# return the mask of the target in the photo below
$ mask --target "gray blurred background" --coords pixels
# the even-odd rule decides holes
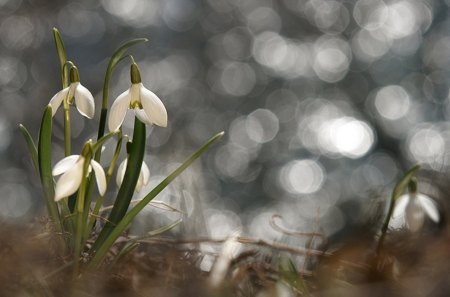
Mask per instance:
[[[18,125],[22,122],[36,138],[42,111],[54,94],[61,89],[58,63],[51,29],[56,26],[60,31],[70,59],[78,66],[82,84],[94,94],[97,109],[95,120],[88,121],[72,109],[73,152],[77,153],[87,138],[95,138],[100,107],[102,85],[107,64],[112,53],[124,41],[138,37],[147,37],[151,41],[130,49],[140,68],[144,85],[159,95],[168,110],[169,126],[149,129],[148,148],[145,160],[151,169],[151,182],[142,192],[147,192],[179,163],[210,137],[224,129],[227,135],[156,199],[185,211],[181,231],[206,234],[215,237],[225,236],[237,229],[256,237],[276,240],[281,234],[270,226],[271,215],[282,214],[281,224],[292,229],[308,231],[321,230],[330,236],[351,223],[363,210],[373,193],[387,194],[403,171],[418,162],[430,171],[445,171],[450,164],[446,154],[450,144],[449,105],[450,35],[449,11],[450,1],[392,0],[327,1],[323,0],[130,0],[78,1],[0,0],[0,150],[1,154],[0,219],[15,222],[29,222],[44,212],[41,189]],[[178,213],[149,206],[135,226],[159,226],[180,217]],[[129,87],[129,64],[127,60],[118,66],[111,85],[109,103]],[[62,158],[62,111],[55,115],[53,163]],[[102,162],[105,168],[111,156],[112,141],[103,155]],[[125,121],[125,131],[129,134],[133,119],[130,113]],[[116,190],[111,186],[109,200]]]

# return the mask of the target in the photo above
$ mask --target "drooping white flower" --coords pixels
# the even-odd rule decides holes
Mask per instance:
[[[84,167],[86,158],[81,155],[71,155],[59,161],[53,168],[52,175],[55,176],[62,175],[56,183],[55,196],[55,201],[58,201],[63,198],[71,195],[77,191],[81,184],[83,177],[83,167]],[[101,165],[94,160],[90,160],[88,175],[93,168],[95,175],[99,192],[102,196],[106,191],[106,180],[105,173]]]
[[[438,223],[440,218],[438,207],[435,201],[429,197],[423,194],[415,192],[411,192],[403,195],[399,197],[395,206],[393,217],[395,218],[404,215],[406,224],[409,229],[414,232],[418,231],[423,225],[426,216],[428,216],[433,222]]]
[[[73,66],[70,71],[71,83],[69,86],[60,91],[52,97],[49,104],[52,106],[52,116],[54,116],[57,110],[60,106],[64,100],[68,100],[68,104],[73,104],[74,102],[79,112],[84,116],[91,119],[94,117],[95,109],[95,105],[93,96],[89,90],[82,85],[79,80],[78,70]]]
[[[115,131],[119,129],[123,122],[128,109],[133,109],[137,118],[142,122],[149,125],[154,124],[163,127],[167,127],[167,112],[162,102],[158,97],[158,96],[143,86],[137,66],[134,62],[131,66],[131,78],[132,84],[130,88],[118,96],[111,107],[108,122],[109,131]]]
[[[150,172],[148,167],[145,162],[143,162],[141,168],[138,180],[136,186],[135,191],[139,193],[142,188],[142,187],[147,185],[149,181],[150,176]],[[120,187],[123,181],[126,169],[128,158],[127,158],[121,162],[117,171],[116,180],[117,185]]]

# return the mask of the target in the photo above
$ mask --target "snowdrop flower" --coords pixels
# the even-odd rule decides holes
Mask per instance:
[[[163,127],[167,127],[167,112],[161,100],[152,92],[143,86],[137,64],[132,63],[130,72],[131,74],[131,87],[126,91],[119,95],[114,102],[111,107],[109,116],[108,125],[110,131],[115,131],[119,129],[123,122],[128,109],[133,109],[137,118],[142,122],[149,125],[154,124]]]
[[[145,162],[143,162],[141,168],[138,180],[136,186],[135,191],[139,193],[142,188],[142,187],[147,185],[149,181],[150,176],[150,172],[148,167]],[[124,178],[125,173],[128,159],[127,157],[119,166],[118,171],[117,169],[116,182],[119,187],[120,187]]]
[[[63,198],[71,195],[77,191],[81,184],[83,177],[83,169],[87,158],[82,155],[71,155],[59,161],[53,168],[52,175],[55,176],[62,175],[56,183],[55,196],[55,201],[58,201]],[[101,165],[94,160],[90,160],[89,168],[87,173],[89,174],[92,169],[94,170],[98,188],[100,194],[104,195],[106,191],[106,180],[105,173]]]
[[[406,224],[409,229],[413,232],[420,230],[423,225],[425,218],[426,214],[433,222],[438,223],[440,219],[440,217],[437,205],[435,201],[429,197],[423,194],[419,193],[415,190],[416,185],[414,185],[414,190],[410,190],[409,193],[403,195],[398,198],[396,205],[394,210],[393,217],[398,217],[404,214]]]
[[[52,106],[52,116],[54,116],[57,110],[60,106],[63,100],[68,100],[67,104],[73,104],[74,102],[79,112],[84,116],[91,119],[93,118],[95,111],[95,105],[93,96],[89,90],[80,84],[79,76],[77,68],[75,66],[70,69],[71,84],[67,87],[60,91],[52,97],[49,104]]]

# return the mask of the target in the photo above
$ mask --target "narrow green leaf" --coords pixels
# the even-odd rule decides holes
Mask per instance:
[[[40,129],[38,147],[38,163],[40,176],[46,202],[49,213],[56,226],[57,230],[61,231],[62,229],[60,218],[57,206],[54,200],[54,185],[52,173],[51,154],[52,121],[52,109],[49,104],[44,112],[44,113]]]
[[[149,40],[146,38],[137,38],[126,42],[115,51],[111,58],[110,62],[108,66],[108,70],[115,67],[118,62],[119,62],[126,51],[131,47],[140,43],[146,42]]]
[[[168,231],[174,228],[179,225],[182,221],[182,219],[178,219],[172,223],[165,226],[159,228],[155,230],[150,231],[144,236],[137,239],[133,239],[133,241],[139,240],[142,239],[159,235]]]
[[[33,140],[30,134],[26,128],[21,124],[20,123],[19,128],[23,135],[27,143],[28,149],[29,149],[33,164],[38,175],[39,175],[39,169],[38,156],[37,149]]]
[[[67,87],[68,85],[68,79],[69,71],[67,67],[65,67],[65,64],[67,60],[67,56],[63,42],[59,32],[57,28],[53,28],[53,32],[55,44],[60,64],[60,68],[62,80],[62,84],[63,88]]]
[[[119,133],[119,131],[116,131],[108,133],[102,137],[94,144],[92,148],[94,153],[98,150],[101,149],[102,145],[113,136]]]
[[[100,139],[104,134],[106,123],[108,105],[109,87],[110,81],[114,70],[116,66],[121,60],[126,51],[131,47],[136,45],[140,43],[146,42],[149,40],[146,38],[136,38],[138,39],[133,39],[125,43],[116,50],[111,57],[107,69],[105,76],[103,88],[102,102],[102,106],[97,139]],[[101,151],[97,151],[95,156],[95,160],[99,160],[101,155]]]
[[[93,268],[98,266],[103,260],[108,251],[117,239],[125,230],[129,226],[132,221],[143,208],[175,179],[179,175],[188,167],[212,145],[224,135],[224,131],[214,136],[183,163],[161,182],[148,194],[126,214],[109,235],[102,245],[97,250],[93,249],[94,254],[89,264],[89,267]]]
[[[137,247],[139,246],[139,242],[137,241],[147,238],[155,236],[166,232],[170,230],[179,225],[182,221],[182,219],[179,219],[174,222],[170,224],[149,232],[145,236],[134,238],[127,242],[125,245],[116,257],[115,257],[110,265],[110,267],[112,267],[121,259]]]
[[[119,190],[107,222],[98,237],[93,247],[94,250],[103,243],[112,231],[117,223],[123,218],[129,207],[140,173],[144,156],[145,149],[146,133],[145,124],[140,121],[136,116],[135,121],[132,144],[128,153],[128,160],[123,181]]]
[[[416,165],[405,173],[405,174],[395,187],[392,194],[392,200],[395,202],[404,192],[408,186],[409,183],[412,177],[414,177],[419,169],[420,169],[420,165]]]

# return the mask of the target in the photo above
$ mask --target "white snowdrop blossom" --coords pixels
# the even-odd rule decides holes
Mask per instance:
[[[77,191],[81,184],[83,177],[83,167],[84,167],[86,158],[81,155],[72,155],[60,160],[54,167],[51,175],[56,176],[63,174],[56,183],[55,196],[55,201],[58,201],[63,198],[71,195]],[[88,175],[93,168],[95,175],[100,195],[104,195],[106,191],[106,179],[104,170],[100,164],[94,160],[90,160],[89,168],[87,173]]]
[[[76,70],[76,67],[72,67],[70,72],[71,80],[71,84],[67,87],[60,91],[52,97],[49,103],[52,107],[52,116],[54,116],[57,110],[60,106],[63,100],[67,100],[67,104],[73,104],[74,102],[79,112],[84,116],[90,119],[94,118],[95,109],[95,105],[93,96],[89,90],[82,85],[79,80],[78,70]]]
[[[132,84],[130,88],[118,96],[111,107],[108,122],[109,131],[115,131],[119,129],[123,122],[128,109],[133,109],[137,118],[142,122],[149,125],[154,124],[163,127],[167,127],[167,112],[165,107],[157,95],[143,86],[137,66],[134,62],[131,66],[131,78]]]
[[[426,214],[433,222],[438,223],[440,218],[438,207],[435,201],[429,197],[423,194],[415,192],[405,194],[399,197],[395,206],[393,217],[398,217],[404,215],[406,224],[409,229],[413,232],[420,230],[423,225]]]
[[[150,173],[149,169],[145,162],[143,162],[141,168],[138,180],[136,186],[135,191],[139,193],[143,186],[145,186],[149,183]],[[128,160],[128,158],[127,158],[121,162],[117,171],[116,180],[117,185],[120,187],[123,181],[125,173]]]

